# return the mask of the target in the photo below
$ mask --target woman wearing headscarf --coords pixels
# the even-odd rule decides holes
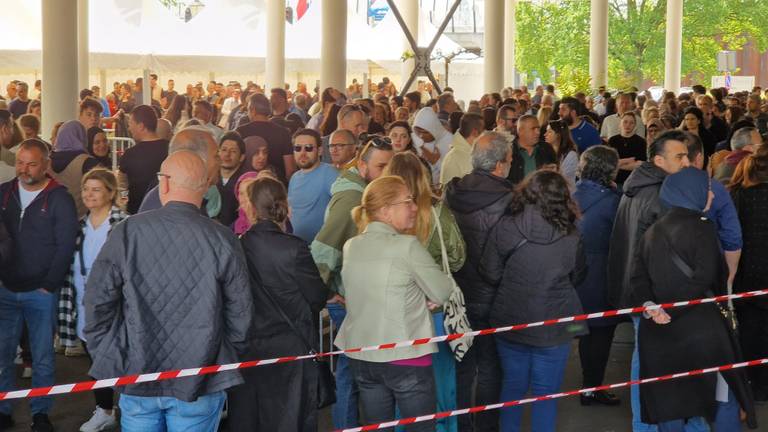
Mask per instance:
[[[83,175],[100,164],[99,160],[87,153],[86,148],[87,138],[85,129],[79,121],[72,120],[64,123],[58,131],[55,150],[51,155],[51,174],[57,182],[65,186],[77,205],[78,217],[82,217],[87,210],[81,198],[81,182]],[[109,168],[108,164],[105,168]]]
[[[661,187],[660,201],[669,211],[646,231],[639,243],[631,281],[631,298],[636,305],[649,305],[688,300],[725,294],[728,272],[720,248],[715,224],[703,216],[711,204],[713,197],[706,172],[693,168],[687,168],[667,177]],[[640,323],[638,333],[641,379],[740,362],[741,354],[730,321],[723,316],[719,305],[708,303],[682,308],[648,311]],[[642,422],[659,425],[659,432],[682,432],[688,419],[702,417],[714,422],[716,431],[740,431],[739,407],[746,412],[748,426],[757,428],[753,399],[743,368],[719,373],[645,384],[641,393]]]
[[[112,162],[109,143],[105,131],[99,127],[93,127],[87,130],[87,152],[93,157],[98,160],[100,165],[107,168],[112,166]]]

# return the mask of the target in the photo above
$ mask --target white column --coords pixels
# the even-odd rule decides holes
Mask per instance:
[[[101,98],[106,99],[106,96],[112,91],[112,87],[107,87],[108,85],[107,78],[107,74],[105,69],[99,69],[98,74],[99,72],[99,85],[101,89]]]
[[[667,10],[665,56],[665,82],[664,86],[666,90],[678,93],[680,89],[681,73],[682,41],[683,9],[683,0],[667,0]]]
[[[151,98],[150,69],[143,69],[142,92],[142,104],[147,105],[151,105]]]
[[[267,90],[273,88],[284,88],[285,79],[285,1],[266,1],[266,74],[265,87]]]
[[[505,41],[504,50],[504,86],[516,86],[515,52],[516,34],[516,12],[517,0],[506,0],[505,9],[504,37]]]
[[[415,0],[397,0],[395,3],[405,23],[418,46],[419,36],[419,1]],[[409,59],[401,64],[401,77],[400,88],[397,90],[402,90],[412,71],[415,63],[413,59]],[[402,47],[403,52],[414,52],[404,33],[401,33]]]
[[[78,72],[78,91],[90,87],[89,82],[89,25],[88,0],[77,0],[77,50]]]
[[[343,92],[346,87],[346,61],[347,17],[347,2],[343,0],[326,0],[321,2],[322,24],[320,91],[328,87],[333,87]]]
[[[608,33],[609,11],[608,0],[591,0],[591,16],[589,69],[592,88],[597,89],[598,87],[607,85],[608,77]]]
[[[484,5],[484,21],[485,25],[484,34],[484,92],[496,92],[500,91],[504,84],[504,0],[485,0]]]
[[[72,120],[77,118],[77,106],[79,90],[73,83],[78,83],[78,52],[77,11],[70,2],[65,2],[58,0],[42,0],[42,105],[42,136],[49,136],[53,125],[58,122]]]

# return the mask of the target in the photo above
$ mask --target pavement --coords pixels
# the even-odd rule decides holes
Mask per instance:
[[[629,402],[629,389],[619,389],[615,392],[621,399],[621,405],[614,407],[596,406],[582,407],[577,396],[566,397],[558,401],[558,432],[631,432],[631,414]],[[55,396],[54,406],[50,414],[50,418],[57,432],[77,432],[82,423],[88,420],[94,408],[94,401],[91,392]],[[621,324],[617,330],[606,375],[605,384],[628,381],[632,348],[632,327],[628,324]],[[88,361],[86,357],[66,357],[59,355],[56,360],[57,376],[56,383],[71,383],[90,379],[87,377]],[[574,343],[569,360],[562,390],[578,389],[581,385],[581,374],[576,343]],[[10,432],[29,431],[30,416],[27,402],[23,400],[16,402],[14,413],[16,425]],[[768,405],[758,405],[758,421],[761,426],[758,430],[768,430]],[[331,431],[330,410],[326,409],[321,412],[318,432]],[[18,378],[18,388],[29,388],[31,380]],[[527,405],[523,430],[530,430],[528,419],[531,405]]]

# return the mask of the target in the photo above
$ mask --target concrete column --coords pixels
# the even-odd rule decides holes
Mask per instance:
[[[666,90],[678,93],[680,89],[681,75],[682,41],[683,11],[683,0],[667,0],[667,10],[665,56],[665,82],[664,86]]]
[[[98,74],[99,72],[99,85],[101,89],[101,97],[105,99],[108,94],[112,92],[112,87],[107,87],[108,85],[106,70],[104,69],[99,69]]]
[[[77,38],[78,42],[77,49],[78,73],[78,90],[90,88],[89,79],[89,23],[88,0],[77,0]]]
[[[405,23],[417,44],[419,40],[419,0],[397,0],[395,3]],[[401,64],[401,78],[400,87],[404,86],[412,71],[415,63],[413,59],[409,59]],[[401,34],[402,48],[403,52],[414,52],[404,33]],[[403,90],[402,87],[397,90]]]
[[[327,0],[320,2],[322,18],[321,60],[320,87],[321,92],[327,87],[333,87],[343,92],[346,87],[346,65],[347,13],[347,1],[341,1]]]
[[[42,87],[42,131],[41,136],[49,136],[53,126],[56,122],[73,120],[77,118],[79,89],[73,83],[78,83],[78,13],[71,3],[58,0],[42,0]]]
[[[484,92],[497,92],[501,90],[504,84],[504,20],[505,16],[504,11],[504,0],[486,0],[484,3],[484,21],[485,25],[484,36]]]
[[[277,88],[275,87],[284,88],[285,79],[285,1],[266,1],[266,78],[265,85],[266,89]]]
[[[516,24],[516,12],[517,0],[505,0],[504,45],[504,86],[517,86],[515,63]]]
[[[150,69],[145,69],[143,70],[142,93],[142,104],[147,105],[151,105],[151,100]]]
[[[591,84],[593,89],[607,85],[608,77],[608,33],[609,11],[608,0],[591,0],[590,50],[589,67],[590,76],[592,80]]]

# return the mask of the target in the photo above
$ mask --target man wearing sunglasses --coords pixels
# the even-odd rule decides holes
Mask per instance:
[[[354,160],[354,167],[342,171],[331,187],[332,196],[325,213],[325,221],[311,245],[312,254],[321,276],[333,292],[333,296],[328,302],[327,308],[334,326],[340,327],[346,314],[344,306],[344,289],[341,283],[342,249],[347,240],[358,234],[358,229],[351,217],[352,209],[361,204],[363,192],[367,184],[380,176],[394,154],[391,144],[387,139],[375,137],[366,144]],[[332,409],[333,427],[337,429],[357,426],[357,391],[354,387],[353,380],[348,368],[348,359],[342,355],[338,358],[336,374],[337,400]]]
[[[291,221],[293,228],[293,233],[310,244],[322,227],[326,208],[331,198],[331,187],[338,176],[338,172],[332,165],[320,162],[321,135],[313,129],[300,129],[293,135],[293,155],[299,170],[291,177],[288,189],[288,200],[291,211]]]

